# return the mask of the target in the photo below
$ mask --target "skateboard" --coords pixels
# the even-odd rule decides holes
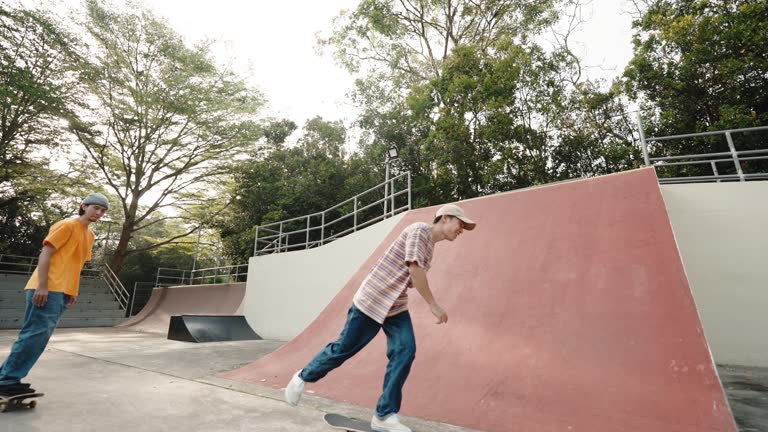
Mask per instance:
[[[325,422],[330,426],[336,429],[340,429],[349,432],[375,432],[371,429],[370,422],[351,418],[341,415],[332,413],[325,413],[324,418]]]
[[[33,398],[38,398],[45,395],[42,393],[28,393],[7,397],[0,397],[0,412],[12,411],[16,409],[27,408],[31,409],[36,407],[37,401]],[[32,399],[34,400],[27,401],[27,399]]]

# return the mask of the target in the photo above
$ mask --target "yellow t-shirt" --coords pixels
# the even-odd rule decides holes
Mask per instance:
[[[48,275],[48,291],[53,292],[61,292],[73,296],[78,296],[80,273],[85,262],[91,259],[91,251],[95,237],[92,231],[86,226],[79,222],[78,218],[73,218],[60,221],[53,225],[43,243],[45,245],[50,245],[56,248],[56,252],[52,255]],[[38,284],[38,269],[36,268],[24,289],[36,289]]]

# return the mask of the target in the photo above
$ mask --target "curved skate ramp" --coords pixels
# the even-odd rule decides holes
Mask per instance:
[[[410,295],[418,349],[409,380],[405,386],[402,413],[486,431],[694,432],[709,431],[737,431],[705,340],[653,168],[519,191],[461,203],[479,227],[454,241],[437,243],[429,279],[437,300],[449,313],[449,323],[439,326],[414,290]],[[397,233],[397,228],[348,282],[336,298],[304,332],[278,350],[245,367],[222,374],[224,378],[280,388],[326,344],[338,336],[353,295],[370,266]],[[306,387],[317,395],[373,408],[380,393],[386,361],[385,338],[381,332],[367,348],[319,382]],[[408,212],[399,228],[416,221],[430,221],[435,208]]]
[[[245,293],[245,283],[232,283],[230,284],[219,284],[167,287],[155,288],[152,292],[150,299],[140,313],[119,326],[128,330],[150,333],[167,334],[172,315],[238,315]]]
[[[265,339],[285,341],[291,340],[304,330],[324,309],[403,217],[401,213],[327,244],[322,247],[253,257],[249,260],[247,288],[243,305],[243,312],[252,328]]]

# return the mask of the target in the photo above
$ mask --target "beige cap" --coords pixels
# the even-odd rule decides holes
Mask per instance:
[[[457,205],[453,204],[447,204],[438,209],[436,213],[435,217],[439,217],[444,215],[453,216],[464,222],[466,230],[473,230],[477,224],[475,222],[467,217],[463,209]]]

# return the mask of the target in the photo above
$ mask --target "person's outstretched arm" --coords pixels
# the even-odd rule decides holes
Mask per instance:
[[[438,319],[437,324],[447,323],[448,319],[448,315],[437,303],[430,289],[426,273],[423,268],[416,263],[410,263],[409,268],[410,274],[413,285],[428,304],[434,316]]]

